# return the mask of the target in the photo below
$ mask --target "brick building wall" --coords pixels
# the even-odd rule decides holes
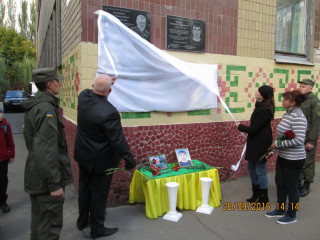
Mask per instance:
[[[237,51],[237,30],[238,8],[238,0],[208,0],[204,1],[192,0],[113,0],[99,0],[97,1],[82,1],[82,16],[83,24],[82,41],[97,43],[98,39],[97,16],[93,13],[97,10],[102,9],[101,5],[106,5],[125,8],[140,10],[151,12],[151,30],[151,42],[157,47],[161,49],[165,49],[166,23],[166,15],[172,15],[187,18],[197,19],[206,21],[206,53],[211,53],[232,55],[236,55]]]
[[[275,136],[275,128],[284,112],[281,106],[281,93],[298,88],[297,80],[306,77],[312,78],[316,83],[313,91],[319,96],[319,81],[320,75],[319,58],[316,51],[312,51],[315,65],[311,66],[287,64],[277,64],[274,60],[276,1],[272,0],[206,0],[202,1],[194,0],[88,0],[70,1],[66,7],[66,0],[61,0],[62,6],[62,42],[63,54],[62,72],[65,78],[60,96],[64,119],[69,151],[72,161],[72,166],[75,187],[78,187],[78,168],[73,159],[74,140],[76,129],[77,107],[77,96],[83,89],[90,88],[96,74],[98,59],[98,39],[97,16],[93,13],[104,5],[147,11],[151,13],[151,43],[157,47],[178,58],[185,61],[210,64],[218,64],[218,83],[221,96],[231,110],[235,118],[243,123],[247,124],[254,107],[254,96],[256,89],[264,84],[272,85],[275,89],[276,112],[273,124],[273,131]],[[150,155],[165,153],[169,162],[176,162],[174,149],[184,147],[189,149],[192,159],[197,159],[205,162],[212,166],[223,167],[219,170],[220,180],[231,179],[247,175],[246,161],[242,162],[238,171],[234,172],[229,168],[239,160],[245,141],[236,129],[230,116],[219,102],[217,108],[197,111],[172,113],[160,112],[138,113],[121,113],[123,128],[131,149],[138,162],[143,161]],[[194,53],[165,50],[166,32],[166,15],[203,20],[206,24],[206,40],[205,53]],[[115,173],[109,197],[109,203],[122,202],[127,199],[132,172]],[[312,49],[319,49],[320,7],[320,0],[313,0],[313,35]],[[268,163],[268,170],[272,171],[275,166],[275,156]]]
[[[68,5],[66,4],[67,0],[60,0],[62,1],[61,8],[62,13],[61,18],[61,30],[62,54],[63,58],[65,58],[67,54],[71,51],[77,46],[78,46],[81,41],[81,35],[84,30],[84,25],[82,22],[82,15],[81,2],[84,2],[82,1],[69,1]]]

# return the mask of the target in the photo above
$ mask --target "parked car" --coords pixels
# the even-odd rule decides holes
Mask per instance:
[[[27,97],[24,91],[15,90],[11,90],[6,92],[3,104],[4,112],[5,113],[11,110],[22,110],[21,106],[20,105],[21,102],[27,100]]]

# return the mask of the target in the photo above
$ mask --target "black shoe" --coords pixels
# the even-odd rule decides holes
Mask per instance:
[[[304,196],[308,195],[309,191],[309,189],[301,188],[303,189],[299,190],[299,193],[300,197],[304,197]]]
[[[301,197],[303,197],[309,194],[310,190],[309,189],[310,183],[305,181],[301,190],[302,191],[299,191],[300,198]]]
[[[88,224],[84,225],[86,226],[82,226],[79,222],[79,218],[76,223],[77,228],[80,232],[81,231],[88,227],[90,225]]]
[[[269,202],[268,193],[268,188],[264,189],[260,189],[260,194],[259,198],[257,202],[263,204],[267,204]]]
[[[103,228],[99,231],[95,232],[91,232],[91,238],[95,239],[97,238],[111,235],[117,232],[118,230],[118,228],[107,228],[105,227]]]
[[[10,207],[6,204],[8,203],[5,203],[1,205],[0,208],[3,213],[7,213],[10,212]]]

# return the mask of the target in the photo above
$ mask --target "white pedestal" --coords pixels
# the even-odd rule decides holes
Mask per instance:
[[[163,219],[166,220],[177,222],[179,221],[179,220],[182,216],[182,214],[177,212],[176,210],[177,194],[179,184],[175,182],[167,182],[166,185],[168,193],[169,201],[169,208],[170,208],[169,212],[164,215]]]
[[[200,179],[202,191],[202,205],[195,211],[197,212],[207,214],[211,214],[213,210],[213,207],[209,206],[208,204],[210,189],[212,181],[212,179],[207,177],[204,177],[200,178]]]

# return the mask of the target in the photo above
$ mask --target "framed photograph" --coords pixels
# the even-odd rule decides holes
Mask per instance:
[[[148,157],[150,165],[150,166],[153,165],[154,165],[154,166],[159,168],[159,170],[167,169],[168,167],[167,161],[165,155],[166,154],[161,154],[159,155],[150,156]]]
[[[175,149],[176,154],[179,164],[181,168],[185,167],[189,167],[194,165],[193,164],[191,160],[190,154],[189,153],[188,148],[178,148],[180,149]]]

